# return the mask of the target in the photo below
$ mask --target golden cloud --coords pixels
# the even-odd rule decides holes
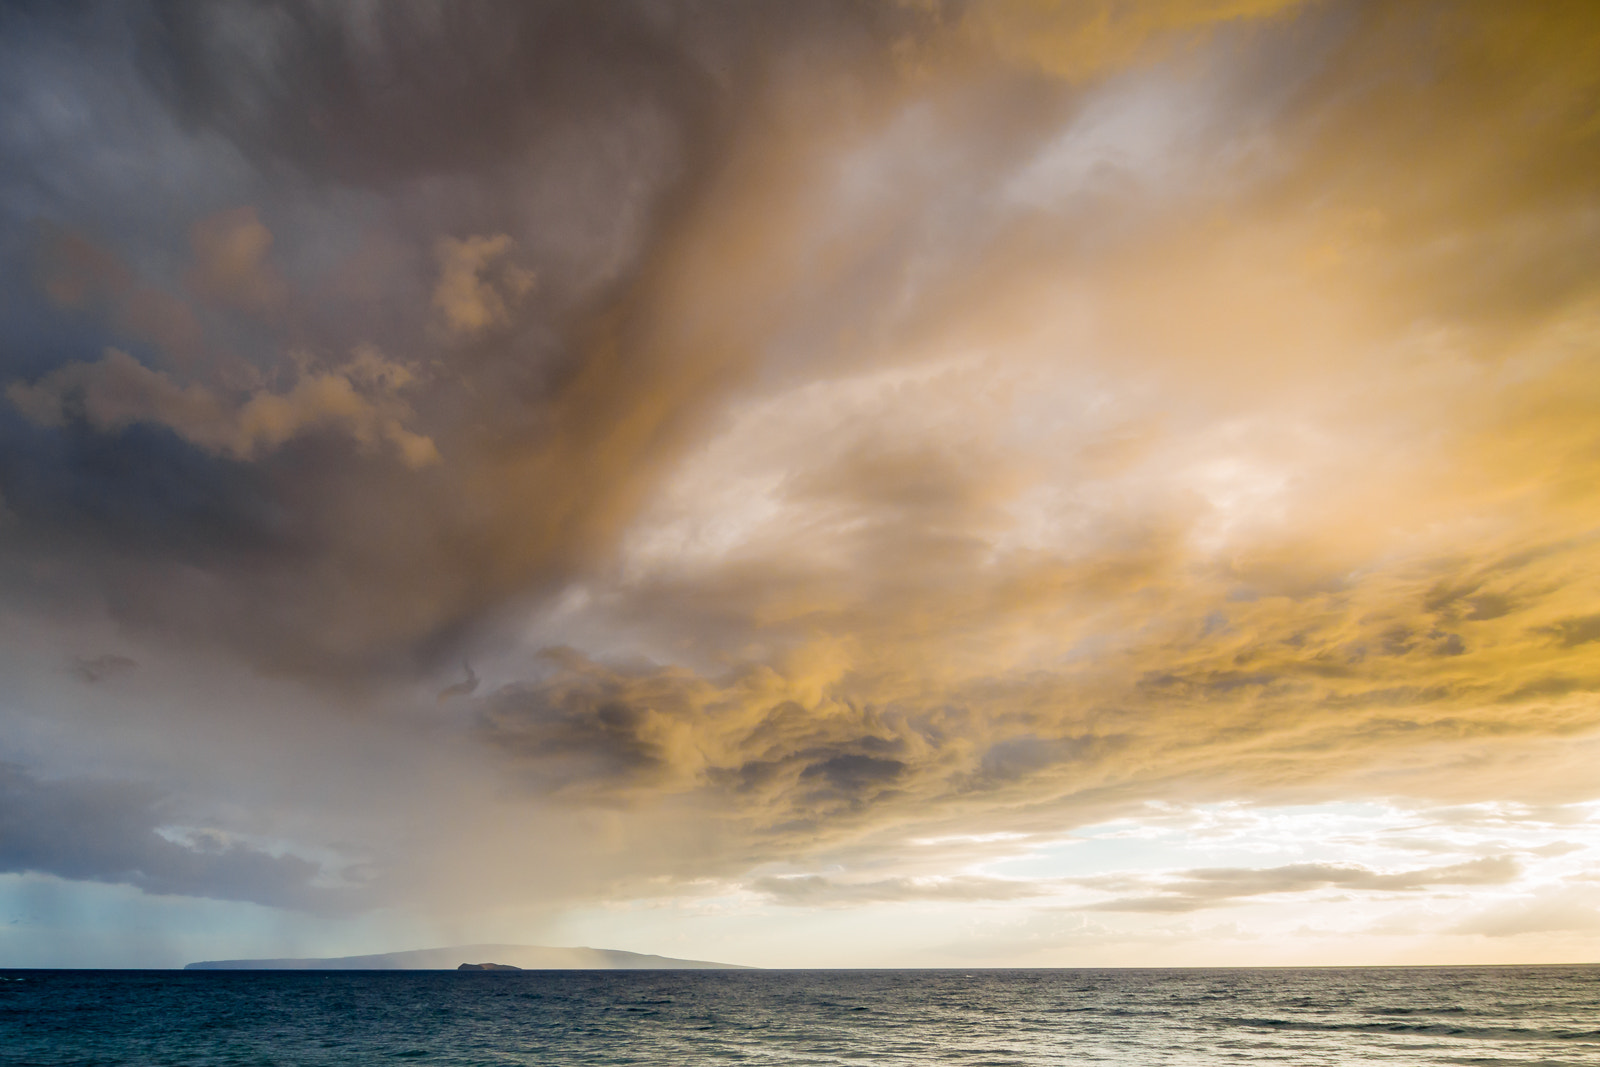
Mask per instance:
[[[319,427],[340,427],[365,448],[390,445],[408,466],[420,467],[440,460],[434,442],[404,427],[412,412],[397,394],[413,380],[410,370],[384,359],[374,348],[363,347],[344,365],[328,371],[303,373],[291,388],[281,393],[263,388],[233,403],[201,384],[181,385],[166,373],[148,369],[125,352],[110,348],[97,363],[69,363],[32,384],[13,382],[5,393],[17,411],[41,426],[63,426],[71,418],[81,418],[99,431],[116,431],[138,422],[163,426],[200,448],[246,461],[276,448],[301,433]]]

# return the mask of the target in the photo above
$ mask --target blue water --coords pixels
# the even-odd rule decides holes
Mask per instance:
[[[534,971],[516,973],[360,972],[0,971],[0,1062],[9,1067],[72,1065],[276,1065],[767,1064],[1041,1065],[1046,1064],[1600,1064],[1600,967],[928,971]]]

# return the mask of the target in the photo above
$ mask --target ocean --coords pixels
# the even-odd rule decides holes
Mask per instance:
[[[527,971],[518,973],[235,971],[0,971],[0,1062],[9,1067],[363,1065],[661,1064],[914,1065],[1465,1064],[1600,1064],[1600,965],[1448,968],[675,971]]]

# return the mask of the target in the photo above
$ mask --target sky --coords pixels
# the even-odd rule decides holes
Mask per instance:
[[[0,22],[0,965],[172,967],[197,959],[380,952],[470,942],[584,945],[772,967],[1532,963],[1600,960],[1600,10],[1589,0],[814,0],[11,2]]]

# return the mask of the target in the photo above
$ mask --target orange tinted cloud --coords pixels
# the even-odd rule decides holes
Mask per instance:
[[[331,720],[345,715],[437,769],[420,822],[361,809],[386,850],[372,877],[433,914],[510,907],[527,883],[545,908],[587,895],[697,894],[702,880],[791,906],[1000,902],[1158,916],[1330,891],[1496,893],[1579,875],[1514,847],[1415,863],[1347,856],[1180,862],[1124,886],[1024,882],[966,867],[993,856],[986,844],[919,853],[918,838],[1036,837],[1160,804],[1585,801],[1596,734],[1597,310],[1594,14],[1585,6],[1295,4],[1252,0],[1074,4],[992,1],[945,12],[910,4],[650,21],[576,10],[553,31],[505,8],[453,16],[443,36],[399,11],[369,40],[332,12],[322,29],[361,71],[416,71],[416,78],[334,78],[330,50],[278,26],[254,67],[196,28],[191,74],[217,81],[184,115],[303,177],[318,193],[186,220],[164,248],[121,258],[69,241],[46,288],[75,327],[177,272],[188,278],[193,320],[243,353],[244,372],[195,343],[196,365],[165,368],[130,340],[97,360],[69,348],[6,380],[42,472],[4,485],[29,575],[75,574],[138,641],[188,643],[218,662],[300,679]],[[188,495],[140,482],[135,502],[105,492],[94,446],[127,450],[120,471],[184,470]],[[1451,918],[1485,935],[1575,915],[1555,888],[1548,908]],[[323,284],[353,263],[381,261],[381,294]],[[429,872],[435,855],[489,875],[467,888]],[[200,523],[190,498],[238,507]]]

